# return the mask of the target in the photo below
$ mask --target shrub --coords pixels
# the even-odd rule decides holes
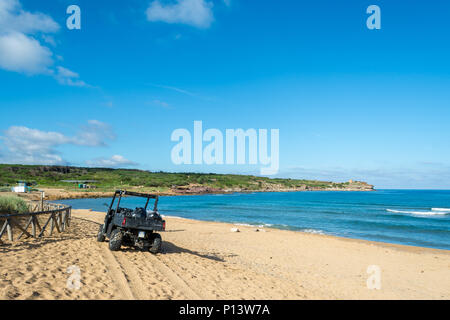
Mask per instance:
[[[27,203],[24,200],[17,197],[11,196],[1,196],[0,199],[0,214],[8,214],[21,213],[25,213],[29,211]]]

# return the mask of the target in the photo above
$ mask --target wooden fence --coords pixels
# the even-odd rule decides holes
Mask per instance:
[[[71,214],[71,207],[57,204],[38,202],[28,204],[31,212],[22,214],[8,214],[0,215],[0,225],[2,226],[0,230],[0,243],[4,234],[7,233],[9,241],[14,241],[14,231],[21,232],[18,236],[17,240],[21,239],[24,235],[28,238],[41,238],[44,234],[45,230],[50,237],[52,235],[55,229],[60,233],[65,231],[66,228],[70,226]],[[31,225],[31,232],[27,231]]]

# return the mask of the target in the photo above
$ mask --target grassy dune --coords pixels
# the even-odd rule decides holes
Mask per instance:
[[[24,213],[29,212],[28,206],[26,202],[24,200],[17,197],[11,196],[0,196],[0,214],[5,214]]]

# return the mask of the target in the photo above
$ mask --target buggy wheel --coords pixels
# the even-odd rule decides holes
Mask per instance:
[[[122,244],[123,236],[121,231],[119,230],[121,229],[114,229],[111,233],[110,239],[109,242],[109,249],[112,251],[119,251]]]
[[[100,225],[99,230],[97,236],[97,241],[99,242],[103,242],[105,239],[105,235],[103,233],[103,225]]]
[[[160,252],[161,252],[162,242],[162,240],[160,234],[156,233],[155,233],[151,235],[150,243],[151,243],[149,250],[151,253],[156,254]]]

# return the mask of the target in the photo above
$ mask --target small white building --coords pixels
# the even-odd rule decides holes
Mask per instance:
[[[11,188],[12,192],[19,193],[26,193],[30,188],[28,187],[28,183],[23,181],[18,181],[18,182],[17,186]]]
[[[12,189],[12,192],[19,193],[26,193],[26,187],[24,186],[18,186],[10,188]]]

